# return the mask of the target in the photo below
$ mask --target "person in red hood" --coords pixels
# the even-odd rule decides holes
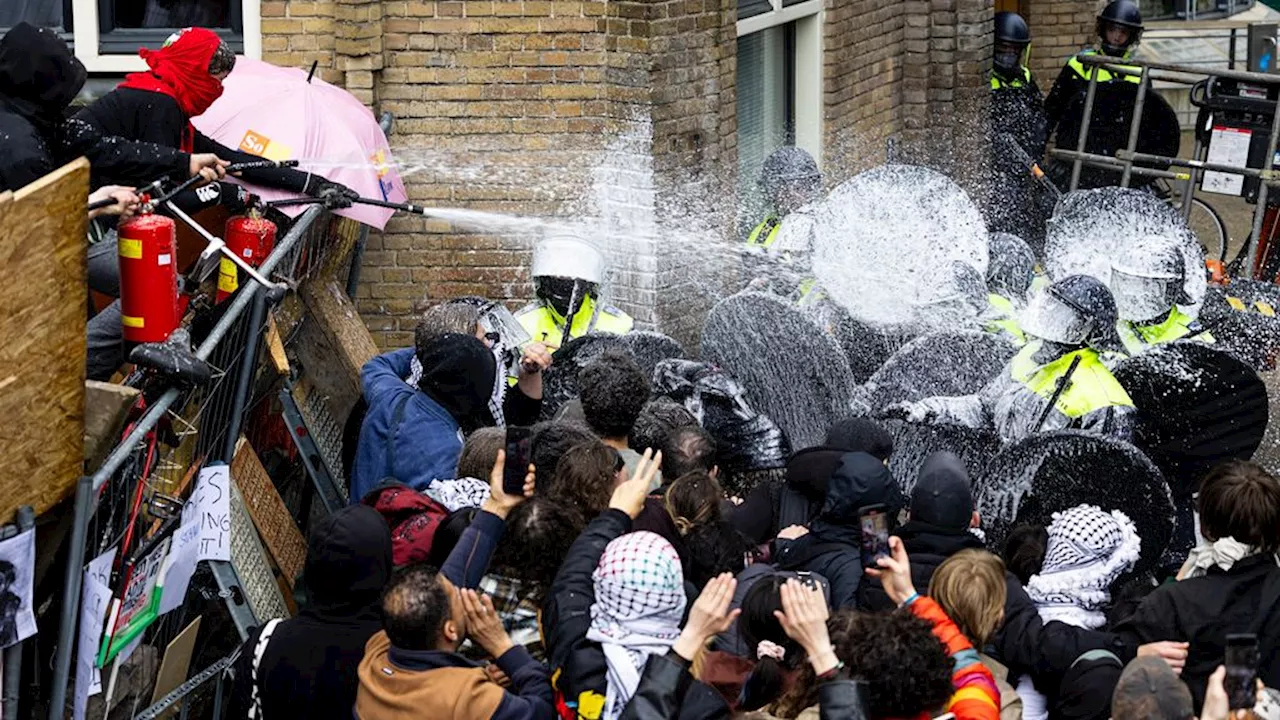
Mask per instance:
[[[259,157],[228,148],[200,133],[190,120],[204,113],[223,92],[222,82],[234,68],[235,56],[227,44],[212,31],[204,28],[187,28],[171,36],[159,50],[141,49],[139,53],[149,66],[147,71],[128,75],[123,83],[80,111],[76,116],[107,134],[154,143],[190,152],[209,152],[233,163],[257,161]],[[353,190],[319,176],[289,168],[245,170],[243,178],[256,184],[327,199],[331,207],[346,207],[358,196]]]

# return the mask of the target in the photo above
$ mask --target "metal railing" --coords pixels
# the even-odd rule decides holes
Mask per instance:
[[[1069,191],[1076,191],[1084,165],[1114,169],[1122,169],[1121,187],[1128,187],[1133,174],[1146,175],[1162,172],[1134,166],[1136,162],[1188,168],[1190,172],[1180,179],[1184,184],[1182,194],[1184,219],[1188,217],[1199,171],[1229,172],[1260,180],[1260,184],[1251,233],[1245,244],[1243,269],[1246,276],[1252,276],[1255,249],[1262,229],[1270,185],[1280,185],[1280,175],[1271,167],[1280,134],[1280,99],[1276,100],[1272,112],[1270,132],[1263,168],[1243,167],[1204,162],[1198,158],[1202,149],[1198,137],[1192,159],[1152,155],[1136,152],[1146,98],[1154,79],[1180,83],[1194,82],[1187,77],[1201,78],[1216,77],[1267,86],[1280,85],[1280,76],[1235,70],[1208,71],[1184,65],[1138,60],[1122,60],[1100,55],[1079,55],[1078,60],[1087,66],[1106,69],[1113,74],[1132,77],[1135,68],[1139,69],[1139,85],[1130,122],[1127,146],[1113,157],[1086,152],[1098,84],[1098,72],[1090,72],[1076,149],[1072,151],[1053,149],[1053,156],[1070,160],[1072,168]]]
[[[205,390],[193,391],[170,387],[151,403],[94,473],[79,480],[76,487],[73,521],[63,588],[49,708],[50,720],[63,718],[72,660],[76,644],[83,568],[90,545],[110,544],[110,538],[98,533],[91,537],[89,529],[98,505],[99,493],[120,474],[145,440],[166,418],[182,425],[187,436],[155,468],[163,484],[176,483],[192,462],[219,460],[230,462],[247,410],[259,356],[266,315],[279,293],[249,277],[196,348],[195,356],[210,363],[215,378]],[[333,264],[328,252],[343,232],[354,232],[355,223],[331,221],[328,212],[315,205],[297,217],[258,271],[264,276],[294,289],[318,268]],[[194,407],[194,417],[183,417],[183,410]],[[130,477],[125,482],[142,482],[147,479]]]

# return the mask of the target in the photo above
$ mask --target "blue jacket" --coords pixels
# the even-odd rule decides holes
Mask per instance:
[[[361,380],[365,399],[369,408],[361,427],[356,457],[350,480],[350,502],[354,504],[386,478],[391,477],[419,491],[424,491],[433,480],[454,478],[463,440],[459,424],[445,409],[423,392],[405,383],[403,378],[409,377],[414,348],[406,348],[374,357],[361,370]]]

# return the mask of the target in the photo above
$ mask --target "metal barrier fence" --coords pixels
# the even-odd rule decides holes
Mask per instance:
[[[169,387],[150,404],[96,471],[77,482],[54,661],[48,713],[51,720],[64,717],[72,661],[76,647],[83,571],[86,558],[111,548],[119,539],[121,517],[95,517],[103,498],[128,498],[131,492],[143,492],[140,482],[155,490],[176,494],[192,466],[214,461],[231,462],[251,400],[268,311],[283,298],[285,288],[295,289],[320,267],[331,268],[345,259],[330,256],[333,248],[356,249],[351,274],[358,272],[358,255],[364,234],[353,221],[333,218],[320,206],[312,206],[297,217],[258,271],[280,286],[269,288],[248,277],[239,292],[228,303],[212,310],[211,324],[201,340],[201,328],[192,328],[197,341],[196,356],[210,364],[214,380],[205,388],[192,390]],[[243,598],[235,598],[239,582],[230,563],[209,563],[212,577],[197,572],[185,601],[191,602],[193,593],[225,601],[242,639],[255,618]],[[142,477],[140,455],[149,435],[166,424],[171,426],[178,445],[160,454],[149,477]],[[224,658],[175,691],[158,703],[168,706],[216,677],[220,681],[229,660]],[[185,627],[188,614],[185,607],[161,619],[147,631],[150,640],[174,636]],[[220,688],[214,702],[220,706]]]

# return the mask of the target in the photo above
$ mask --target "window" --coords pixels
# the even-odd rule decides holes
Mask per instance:
[[[785,145],[796,145],[807,150],[821,163],[822,137],[822,67],[821,0],[738,0],[736,94],[737,136],[740,209],[743,223],[754,225],[767,210],[760,195],[757,182],[762,163],[774,150]]]
[[[91,72],[120,73],[142,70],[146,66],[136,53],[140,47],[158,47],[175,30],[192,26],[208,27],[224,38],[236,53],[255,58],[261,57],[260,26],[260,0],[0,0],[0,36],[4,29],[24,20],[34,25],[60,28],[78,56]]]

